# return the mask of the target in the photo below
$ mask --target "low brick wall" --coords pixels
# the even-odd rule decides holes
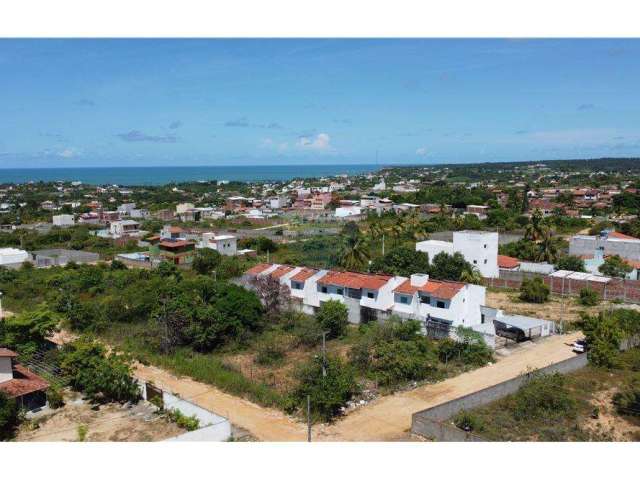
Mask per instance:
[[[449,419],[462,410],[468,410],[482,406],[516,392],[530,377],[533,371],[459,398],[413,414],[411,431],[416,434],[439,441],[484,441],[481,437],[463,431],[449,423]],[[586,366],[588,362],[586,355],[577,355],[563,361],[538,369],[535,373],[567,373],[577,370]]]

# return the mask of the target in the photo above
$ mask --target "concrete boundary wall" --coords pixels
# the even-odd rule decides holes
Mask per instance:
[[[533,372],[529,372],[506,381],[430,408],[412,414],[412,424],[411,431],[416,434],[439,441],[484,441],[481,437],[463,431],[448,423],[448,420],[462,410],[467,410],[482,406],[516,392],[531,376]],[[584,367],[588,364],[587,355],[582,354],[542,368],[535,371],[535,373],[568,373]]]
[[[154,385],[153,386],[154,391],[160,390],[162,395],[162,402],[166,410],[174,409],[188,417],[194,416],[198,419],[200,428],[165,440],[166,441],[228,441],[232,434],[231,429],[231,425],[228,419],[214,413],[176,395]],[[146,381],[138,380],[138,383],[142,398],[148,400],[148,385]]]

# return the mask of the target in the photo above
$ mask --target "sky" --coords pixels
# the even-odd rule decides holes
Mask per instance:
[[[640,40],[624,39],[166,39],[0,39],[0,168],[101,166],[323,164],[367,163],[404,164],[542,160],[610,156],[640,156]]]

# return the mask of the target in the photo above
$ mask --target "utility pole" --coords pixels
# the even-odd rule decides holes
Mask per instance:
[[[311,443],[311,417],[310,410],[311,412],[310,405],[310,395],[307,395],[307,441]]]
[[[385,253],[385,235],[383,232],[382,237],[382,254],[384,257]]]
[[[329,332],[323,331],[322,336],[323,337],[322,342],[322,370],[323,378],[326,377],[326,334]]]

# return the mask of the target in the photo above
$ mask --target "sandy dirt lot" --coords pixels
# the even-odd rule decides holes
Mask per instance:
[[[116,441],[120,442],[129,441],[158,441],[166,439],[185,433],[183,429],[164,418],[154,413],[154,409],[149,403],[142,401],[136,405],[129,408],[116,404],[106,404],[95,411],[90,404],[78,398],[74,400],[69,397],[65,406],[49,413],[44,412],[37,419],[38,428],[31,429],[28,423],[22,426],[16,438],[17,441],[79,441],[78,428],[82,425],[86,426],[86,434],[85,441]]]
[[[614,411],[614,407],[612,401],[613,395],[617,392],[618,388],[614,388],[596,393],[591,403],[595,407],[599,410],[598,418],[594,418],[588,419],[585,428],[601,435],[609,437],[613,441],[637,441],[640,437],[640,426],[631,422]]]
[[[573,334],[556,336],[522,346],[493,364],[435,384],[421,386],[415,389],[379,398],[330,425],[321,425],[313,427],[313,439],[319,441],[381,441],[408,440],[412,413],[421,410],[512,378],[532,368],[540,368],[575,355],[571,350],[572,342],[581,336],[578,332]],[[274,409],[265,408],[246,400],[222,392],[214,387],[186,378],[179,378],[163,370],[153,367],[137,365],[137,376],[174,392],[201,406],[226,417],[234,424],[250,432],[256,439],[264,441],[306,441],[306,425]]]
[[[551,295],[549,301],[543,304],[538,304],[523,302],[518,297],[520,293],[505,291],[487,291],[486,296],[486,305],[490,307],[502,309],[507,313],[536,317],[554,321],[560,324],[561,321],[570,322],[574,322],[580,320],[580,312],[586,312],[593,315],[610,307],[609,302],[604,302],[594,307],[587,307],[580,305],[576,302],[576,297],[565,297],[564,301],[560,296]]]

